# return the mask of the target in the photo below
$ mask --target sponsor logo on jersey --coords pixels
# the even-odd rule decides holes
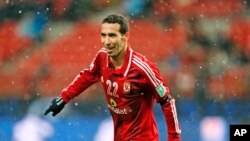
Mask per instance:
[[[128,114],[129,111],[125,108],[112,107],[112,106],[108,104],[109,109],[117,114]]]
[[[110,98],[110,103],[112,107],[116,107],[117,105],[117,104],[114,99]]]
[[[117,114],[129,114],[127,113],[132,112],[132,109],[129,109],[116,107],[117,105],[116,101],[114,99],[110,98],[110,104],[108,104],[108,108],[112,111]]]

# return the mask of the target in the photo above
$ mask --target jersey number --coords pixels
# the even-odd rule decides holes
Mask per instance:
[[[106,80],[106,84],[108,85],[107,91],[107,95],[108,94],[115,97],[119,97],[116,93],[118,89],[118,83],[116,82],[111,82],[110,80]]]

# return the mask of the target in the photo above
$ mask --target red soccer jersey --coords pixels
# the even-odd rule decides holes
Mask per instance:
[[[114,68],[104,48],[98,52],[98,53],[88,69],[86,69],[80,73],[68,87],[64,89],[61,95],[64,101],[68,102],[73,98],[78,95],[92,84],[101,80],[106,95],[107,105],[113,118],[115,135],[114,138],[115,141],[126,141],[130,140],[137,141],[158,141],[158,131],[153,112],[153,108],[154,100],[160,102],[169,95],[169,89],[165,84],[160,76],[159,72],[155,65],[140,54],[133,51],[130,47],[126,52],[125,60],[122,67],[118,69]],[[168,126],[168,134],[179,134],[180,130],[178,124],[175,107],[174,100],[162,107]]]

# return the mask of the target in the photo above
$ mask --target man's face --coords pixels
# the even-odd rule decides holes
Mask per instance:
[[[107,52],[110,57],[117,57],[121,51],[125,48],[125,36],[124,36],[119,32],[120,28],[120,25],[116,23],[103,23],[101,27],[101,41]]]

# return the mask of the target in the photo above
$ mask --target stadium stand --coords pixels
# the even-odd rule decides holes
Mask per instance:
[[[26,49],[31,46],[32,42],[33,42],[32,39],[22,36],[21,37],[18,33],[18,21],[8,21],[0,23],[0,41],[1,45],[0,50],[0,64],[4,62],[5,61],[9,60],[13,57]]]
[[[79,22],[75,25],[70,33],[55,41],[49,44],[47,44],[33,52],[28,58],[24,58],[19,62],[14,71],[10,74],[7,74],[11,77],[8,81],[1,79],[6,82],[10,82],[11,80],[15,80],[15,85],[21,86],[11,90],[11,94],[29,93],[30,83],[34,87],[32,83],[36,83],[38,89],[42,95],[53,95],[64,87],[82,70],[90,64],[92,58],[101,47],[99,39],[99,27],[92,23]],[[132,23],[131,44],[134,50],[139,50],[149,58],[158,61],[167,58],[177,48],[181,47],[183,41],[179,42],[173,39],[185,40],[185,32],[183,28],[177,28],[171,32],[162,31],[154,24],[148,21],[136,21]],[[1,89],[1,93],[10,93],[11,85],[7,85]],[[49,71],[45,78],[41,77],[41,69],[44,69],[44,65]],[[18,82],[16,78],[13,78],[14,74],[21,74]],[[157,38],[157,42],[153,42],[151,41]],[[145,30],[144,26],[147,26],[147,30]]]

